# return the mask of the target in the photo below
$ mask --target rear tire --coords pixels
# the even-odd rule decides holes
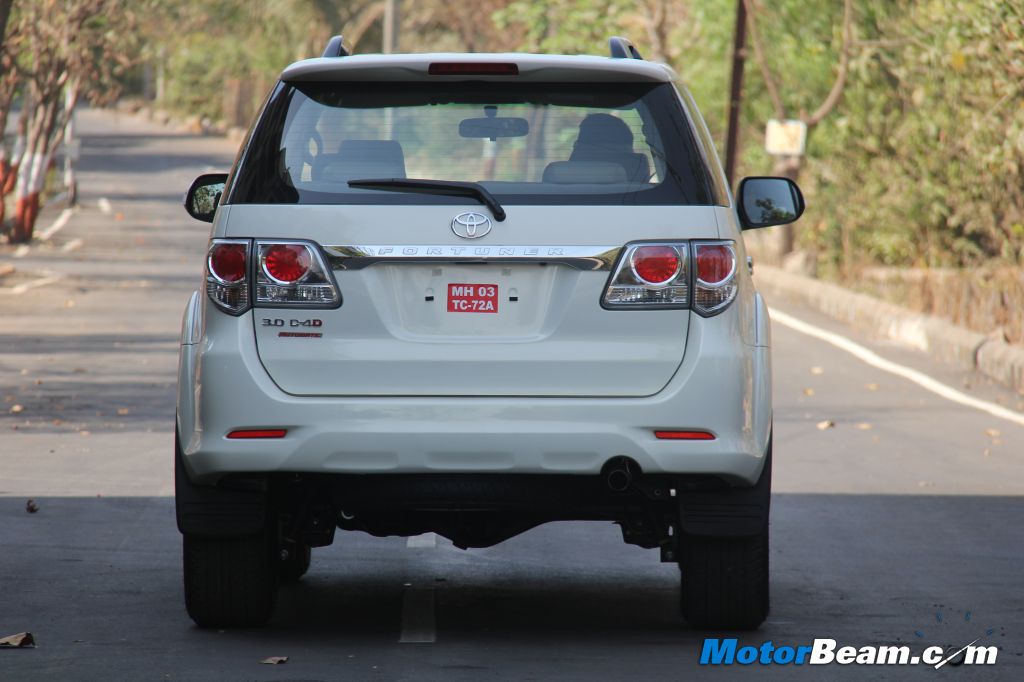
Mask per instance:
[[[188,534],[183,535],[184,588],[187,612],[197,625],[207,628],[252,627],[265,624],[272,614],[275,606],[278,582],[278,558],[274,554],[277,545],[268,530],[257,535],[245,537],[205,537]]]
[[[679,563],[681,572],[681,613],[691,625],[699,629],[756,630],[766,619],[769,608],[769,535],[767,524],[762,531],[752,537],[720,537],[682,536],[682,555]]]

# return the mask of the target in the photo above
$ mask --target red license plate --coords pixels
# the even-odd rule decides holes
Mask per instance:
[[[496,313],[498,308],[498,286],[489,284],[472,284],[450,283],[448,287],[448,296],[447,311],[463,313]]]

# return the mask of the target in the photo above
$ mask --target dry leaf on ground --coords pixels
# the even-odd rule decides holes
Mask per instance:
[[[824,420],[817,423],[817,428],[823,431],[835,427],[834,421],[828,420]]]
[[[808,387],[803,389],[803,392],[805,396],[814,396],[815,392],[814,389]]]
[[[15,404],[9,409],[10,413],[14,414],[18,414],[24,411],[24,407],[20,404]]]
[[[35,641],[33,635],[29,632],[22,632],[2,638],[0,638],[0,648],[22,648],[35,647]]]
[[[991,438],[996,438],[1000,437],[1001,433],[998,429],[990,428],[985,430],[985,434]]]
[[[824,369],[818,366],[814,366],[810,368],[810,372],[814,375],[820,375],[824,373]]]
[[[36,513],[39,509],[39,507],[33,499],[29,499],[26,503],[25,508],[27,513]]]
[[[271,656],[260,661],[261,664],[268,664],[273,665],[282,664],[287,662],[289,657],[285,656]]]

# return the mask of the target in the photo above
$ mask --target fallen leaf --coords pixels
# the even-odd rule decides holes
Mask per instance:
[[[10,408],[9,412],[13,414],[18,414],[24,411],[24,407],[20,404],[15,404]]]
[[[266,664],[275,665],[282,664],[287,662],[289,657],[285,656],[271,656],[260,661],[261,664]]]
[[[870,391],[876,391],[879,389],[879,385],[875,383],[867,383],[866,385],[865,383],[865,388]]]
[[[823,431],[835,427],[835,423],[830,420],[824,420],[817,423],[817,428]]]
[[[991,455],[991,450],[989,449],[985,449],[983,452],[983,456],[988,457]]]
[[[35,382],[36,385],[41,385],[43,384],[43,380],[41,379],[36,379]]]
[[[60,426],[63,422],[64,421],[58,418],[56,418],[52,420],[52,424],[56,426]]]
[[[985,431],[986,435],[992,438],[996,438],[1000,437],[1001,433],[998,429],[990,428]]]
[[[116,221],[120,221],[124,220],[124,214],[120,212],[116,212],[114,218]]]
[[[121,416],[124,416],[129,414],[130,410],[127,408],[118,408],[117,410],[117,414]]]
[[[810,368],[810,372],[814,375],[820,375],[824,373],[824,369],[818,366],[814,366]]]
[[[91,432],[87,430],[82,430],[78,432],[80,436],[90,436]]]
[[[29,632],[22,632],[0,639],[0,647],[5,648],[22,648],[35,647],[35,641],[33,635]]]
[[[803,389],[803,392],[805,396],[813,396],[815,393],[814,389],[808,387]]]
[[[873,424],[865,422],[861,422],[856,425],[856,429],[857,428],[861,430],[869,430],[873,428]]]
[[[75,301],[71,299],[67,299],[64,303],[64,307],[68,308],[72,308],[76,305]]]
[[[39,507],[32,498],[27,501],[25,506],[26,512],[30,513],[30,514],[38,512]]]

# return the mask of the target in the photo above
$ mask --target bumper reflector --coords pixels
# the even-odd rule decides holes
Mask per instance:
[[[288,431],[284,429],[265,429],[263,430],[236,430],[228,433],[227,438],[232,439],[254,439],[283,438]]]
[[[703,431],[666,431],[654,431],[656,438],[668,440],[715,440],[715,436],[709,432]]]

